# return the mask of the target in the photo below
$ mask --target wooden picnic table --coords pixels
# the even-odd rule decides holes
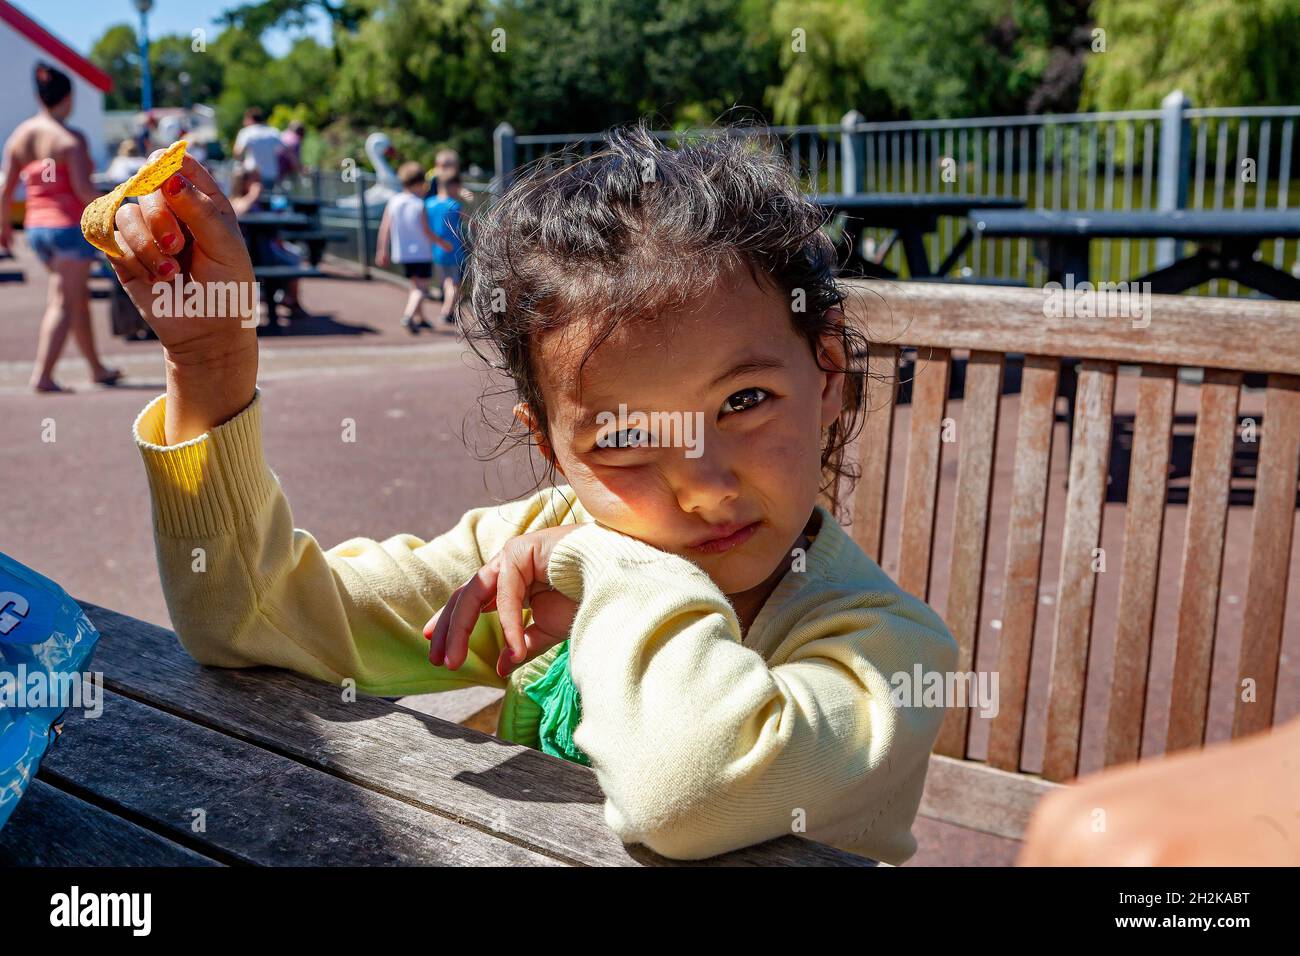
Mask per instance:
[[[1090,279],[1090,242],[1095,239],[1170,239],[1195,242],[1198,250],[1169,265],[1128,281],[1150,283],[1152,293],[1179,293],[1218,278],[1229,279],[1278,299],[1300,300],[1300,278],[1255,259],[1260,243],[1267,239],[1300,238],[1300,211],[1217,210],[1137,211],[1075,211],[976,209],[969,213],[973,230],[988,238],[1025,238],[1037,240],[1036,253],[1047,269],[1049,281],[1065,284],[1071,278],[1075,285]]]
[[[834,215],[846,216],[845,232],[851,244],[844,274],[873,278],[897,279],[899,274],[883,265],[883,261],[897,240],[901,239],[910,279],[947,277],[975,236],[967,225],[939,265],[932,267],[924,243],[924,235],[937,231],[939,217],[966,218],[973,208],[1012,209],[1023,208],[1023,200],[1008,197],[939,193],[864,193],[859,194],[821,194],[811,198]],[[893,234],[874,256],[867,258],[861,254],[861,234],[868,227],[893,229]]]
[[[315,225],[315,221],[311,216],[296,212],[261,210],[254,210],[237,217],[239,226],[251,251],[256,249],[262,241],[276,239],[281,233],[310,229]]]
[[[294,265],[283,262],[272,254],[271,247],[278,237],[293,238],[314,228],[315,220],[311,216],[295,212],[255,209],[236,217],[254,268],[254,278],[258,283],[267,320],[258,326],[259,334],[277,334],[281,331],[276,314],[276,294],[288,287],[291,282],[305,278],[320,278],[326,276],[316,268],[314,262],[309,265]]]
[[[104,674],[103,710],[95,719],[70,710],[59,740],[42,761],[40,772],[0,835],[0,864],[67,865],[676,865],[642,846],[625,846],[603,822],[603,794],[591,769],[405,707],[385,698],[357,695],[349,702],[344,688],[269,668],[236,670],[202,667],[186,654],[171,631],[87,602],[79,602],[102,635],[90,667]],[[709,865],[875,865],[865,858],[793,835],[703,861]]]
[[[314,217],[318,215],[321,208],[327,204],[324,200],[311,197],[288,196],[287,198],[290,206],[293,212]]]

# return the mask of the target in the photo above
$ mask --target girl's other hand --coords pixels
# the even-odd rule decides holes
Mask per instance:
[[[424,636],[431,641],[429,662],[456,671],[468,656],[469,638],[481,612],[497,609],[506,642],[495,668],[502,678],[519,665],[567,639],[577,606],[571,599],[550,587],[547,568],[556,543],[582,526],[574,524],[541,530],[513,538],[464,585],[451,594],[445,606],[425,625]],[[524,606],[531,608],[533,623],[523,628],[522,614]]]
[[[124,204],[116,211],[117,242],[126,255],[109,259],[130,298],[156,333],[170,357],[198,363],[206,356],[226,356],[256,344],[257,297],[251,261],[230,203],[206,169],[187,154],[178,173],[169,178],[161,188],[140,198],[138,204]],[[186,315],[185,300],[172,302],[175,278],[179,275],[187,293],[191,281],[202,287],[205,303],[219,297],[225,314]],[[154,294],[154,286],[161,281],[173,287],[164,296]],[[252,301],[251,314],[242,306]]]

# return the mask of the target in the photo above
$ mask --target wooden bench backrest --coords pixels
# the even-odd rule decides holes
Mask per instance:
[[[1031,648],[1037,617],[1051,451],[1062,357],[1080,359],[1055,615],[1042,779],[1065,782],[1078,774],[1095,591],[1094,550],[1100,544],[1118,364],[1141,366],[1125,524],[1114,675],[1105,730],[1105,764],[1137,760],[1141,740],[1157,587],[1178,367],[1203,368],[1186,518],[1167,751],[1204,744],[1239,395],[1244,372],[1267,373],[1266,407],[1262,420],[1239,675],[1256,681],[1256,702],[1237,700],[1233,736],[1264,729],[1273,723],[1300,459],[1300,303],[1152,295],[1149,326],[1138,329],[1130,319],[1047,318],[1045,291],[941,284],[851,281],[846,313],[871,339],[869,409],[861,435],[849,451],[862,472],[852,497],[851,535],[871,557],[882,560],[900,347],[917,348],[901,505],[898,581],[906,590],[928,600],[934,562],[948,562],[949,591],[942,613],[960,646],[959,671],[974,671],[986,576],[1002,574],[1003,603],[998,649],[1000,709],[990,726],[987,768],[1020,772]],[[990,504],[1004,364],[1008,353],[1024,353],[1005,568],[986,568]],[[958,456],[952,548],[940,555],[934,549],[943,428],[954,351],[968,351]],[[946,717],[934,753],[959,760],[966,759],[970,709],[951,708]]]

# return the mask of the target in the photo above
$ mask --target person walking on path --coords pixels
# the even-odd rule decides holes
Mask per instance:
[[[47,64],[39,63],[34,72],[39,113],[19,124],[5,143],[3,154],[3,186],[0,191],[0,249],[8,250],[12,243],[12,225],[8,214],[20,176],[28,187],[23,229],[28,243],[49,273],[47,305],[40,331],[32,387],[40,393],[72,391],[57,384],[52,375],[70,330],[90,366],[94,383],[113,386],[122,376],[122,371],[104,365],[97,354],[90,317],[89,272],[98,254],[81,233],[80,220],[84,207],[99,195],[90,178],[93,166],[84,135],[65,123],[74,103],[69,75]]]
[[[425,200],[425,209],[433,233],[448,243],[448,249],[437,246],[432,249],[433,280],[441,288],[442,300],[440,314],[444,323],[455,324],[455,307],[462,275],[464,259],[464,248],[462,240],[462,219],[463,209],[461,199],[462,185],[458,173],[437,177],[437,195]]]
[[[281,142],[279,130],[264,123],[262,109],[251,106],[245,113],[243,125],[236,137],[233,153],[235,159],[240,160],[244,168],[260,177],[264,187],[268,192],[276,186],[280,176],[280,160]]]
[[[428,294],[430,279],[433,273],[432,251],[434,247],[450,251],[450,244],[431,229],[426,213],[424,202],[427,191],[424,168],[417,162],[406,162],[399,168],[398,175],[404,190],[391,197],[385,207],[377,237],[375,260],[380,269],[387,267],[390,262],[401,267],[411,286],[401,325],[414,335],[422,327],[432,329],[423,312],[423,300]]]

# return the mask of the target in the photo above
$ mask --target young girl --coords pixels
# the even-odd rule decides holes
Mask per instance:
[[[479,222],[468,258],[460,318],[470,341],[516,383],[516,418],[563,483],[512,503],[474,508],[440,537],[353,538],[327,550],[293,523],[287,499],[263,455],[256,337],[233,320],[150,318],[170,358],[167,390],[139,414],[134,433],[149,476],[160,575],[176,633],[197,661],[220,666],[277,665],[379,695],[408,695],[483,683],[505,688],[499,736],[590,763],[606,796],[605,819],[620,837],[678,859],[701,858],[794,832],[894,864],[914,854],[913,823],[943,709],[893,703],[891,675],[952,670],[957,647],[936,613],[898,588],[853,542],[818,497],[836,485],[842,451],[855,426],[864,382],[832,275],[833,251],[784,165],[728,137],[670,151],[639,129],[612,134],[608,148],[566,169],[539,169],[516,185]],[[195,281],[252,281],[228,204],[202,168],[189,161],[158,193],[116,214],[126,258],[113,260],[138,304],[148,307],[152,278],[167,261],[150,238],[186,222],[193,236]],[[191,570],[195,547],[206,550],[206,571]]]

